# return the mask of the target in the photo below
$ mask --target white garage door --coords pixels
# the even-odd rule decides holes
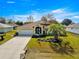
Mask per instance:
[[[23,36],[32,36],[33,34],[33,30],[18,30],[18,35]]]

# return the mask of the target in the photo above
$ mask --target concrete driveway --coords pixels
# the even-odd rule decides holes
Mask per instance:
[[[0,47],[0,59],[20,59],[20,55],[23,50],[31,38],[32,37],[15,37],[13,38],[2,45]]]

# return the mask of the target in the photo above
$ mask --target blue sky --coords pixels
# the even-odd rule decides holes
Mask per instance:
[[[34,20],[38,20],[42,17],[41,16],[45,15],[49,13],[52,13],[59,22],[61,22],[64,18],[68,18],[73,20],[73,21],[78,23],[79,21],[79,6],[78,8],[79,4],[79,0],[0,0],[0,16],[2,16],[10,19],[11,18],[15,20],[26,21],[29,14],[30,15],[34,15],[32,16],[36,19]]]

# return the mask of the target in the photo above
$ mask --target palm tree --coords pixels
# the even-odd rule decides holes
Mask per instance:
[[[60,39],[57,37],[61,34],[65,34],[66,36],[66,32],[63,25],[59,24],[53,24],[49,26],[48,30],[49,34],[50,32],[53,33],[54,37],[54,39],[58,39],[56,40]]]

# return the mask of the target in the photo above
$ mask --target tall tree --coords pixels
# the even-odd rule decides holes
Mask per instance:
[[[10,24],[14,22],[12,19],[8,19],[8,24]]]
[[[54,16],[52,15],[54,14],[47,14],[46,17],[50,20],[56,20]]]
[[[47,28],[46,28],[48,24],[48,22],[46,21],[48,21],[46,17],[44,16],[42,16],[41,20],[41,24],[43,27],[43,35],[46,35],[47,33]]]
[[[59,23],[55,20],[57,19],[52,15],[54,14],[47,14],[46,16],[50,23]]]
[[[23,25],[23,22],[19,21],[17,21],[16,24],[19,25]]]
[[[44,16],[42,16],[41,19],[42,20],[40,21],[47,22],[47,18]]]
[[[33,16],[31,15],[27,17],[28,22],[33,22],[34,20]]]
[[[70,19],[64,19],[62,22],[62,24],[67,26],[72,23],[72,20]]]

